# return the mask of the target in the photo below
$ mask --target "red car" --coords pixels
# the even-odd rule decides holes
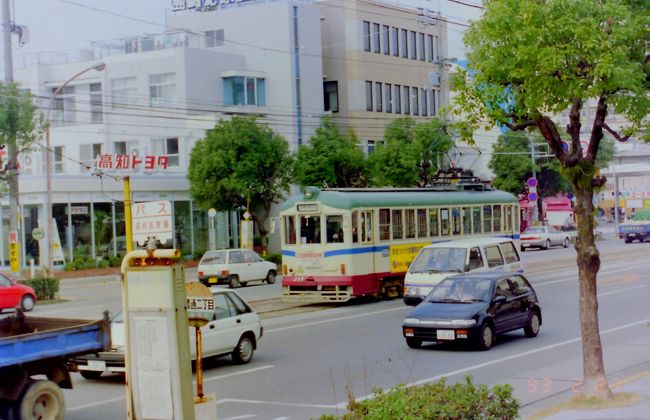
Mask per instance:
[[[33,288],[16,282],[16,281],[0,273],[0,312],[4,309],[10,309],[19,307],[24,311],[31,311],[35,305],[36,299],[36,294]]]

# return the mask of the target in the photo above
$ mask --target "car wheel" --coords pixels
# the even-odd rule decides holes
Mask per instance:
[[[64,418],[65,410],[65,403],[63,394],[60,388],[54,382],[47,380],[37,380],[28,384],[24,393],[17,404],[16,409],[19,418],[24,419],[54,419],[58,420]]]
[[[565,238],[563,243],[563,247],[566,248],[568,248],[569,244],[569,238]]]
[[[229,279],[229,284],[230,288],[235,288],[240,287],[241,283],[240,284],[238,276],[234,275],[231,275]]]
[[[240,364],[244,364],[249,363],[253,356],[254,350],[254,344],[252,340],[249,335],[245,335],[241,337],[237,346],[232,353],[232,358],[235,363]]]
[[[22,310],[26,312],[30,311],[34,308],[35,300],[31,295],[24,295],[21,301],[20,305]]]
[[[103,372],[101,371],[96,371],[80,370],[79,373],[84,379],[90,380],[94,380],[99,379]]]
[[[478,341],[478,348],[484,351],[489,350],[492,346],[494,342],[495,338],[494,328],[492,326],[489,322],[485,322],[481,328],[480,335]]]
[[[265,280],[267,284],[274,284],[276,280],[276,273],[273,271],[269,271],[267,275]]]
[[[551,244],[550,240],[547,240],[544,245],[543,248],[545,250],[549,249],[551,245]]]
[[[537,311],[533,311],[530,316],[528,320],[527,324],[524,328],[525,335],[530,338],[536,337],[538,335],[540,326],[540,319],[539,315]]]
[[[520,250],[521,252],[525,252],[526,250],[526,248],[522,246],[521,245]]]
[[[414,349],[418,349],[420,348],[422,344],[422,340],[417,338],[409,337],[407,337],[406,340],[407,346]]]

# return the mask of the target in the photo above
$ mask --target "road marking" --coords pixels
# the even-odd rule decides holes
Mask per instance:
[[[597,277],[600,284],[605,285],[616,284],[616,283],[638,281],[638,275],[634,274],[631,274],[620,277],[610,278],[603,278],[600,276],[605,276],[611,274],[617,274],[624,270],[616,270],[612,271],[599,271]],[[554,284],[571,281],[577,281],[579,276],[572,276],[567,278],[543,282],[538,282],[532,283],[534,287]]]
[[[596,296],[600,297],[618,293],[620,293],[635,289],[643,288],[647,286],[644,285],[638,285],[640,286],[628,287],[630,288],[621,289],[603,293],[600,293]]]
[[[278,332],[299,328],[303,327],[316,325],[350,319],[391,312],[407,309],[411,309],[413,308],[405,305],[395,308],[377,311],[370,312],[329,319],[311,322],[272,329],[266,330],[265,328],[265,333]]]
[[[230,403],[262,404],[274,405],[279,406],[286,406],[306,408],[314,408],[333,409],[337,408],[341,404],[315,404],[301,403],[279,402],[275,401],[253,400],[237,399],[227,398],[216,401],[217,404]],[[344,406],[347,407],[347,401]]]
[[[93,408],[102,405],[120,401],[124,400],[127,398],[124,396],[120,397],[107,400],[99,401],[75,407],[70,408],[66,408],[66,411],[76,411],[85,409],[89,408]]]
[[[276,367],[273,365],[266,365],[268,366],[263,366],[236,372],[222,375],[215,376],[208,378],[204,378],[204,383],[217,380],[231,377],[249,373],[255,372],[272,368]]]
[[[437,381],[443,378],[468,372],[478,369],[501,363],[511,360],[563,346],[581,341],[581,336],[573,339],[567,340],[532,350],[504,357],[490,361],[448,372],[407,384],[406,386],[416,386],[431,382]],[[650,318],[643,320],[600,331],[601,336],[624,329],[646,324],[650,322]],[[373,398],[375,394],[369,394],[354,400],[358,402]],[[337,408],[347,408],[348,402],[337,404]],[[390,389],[384,392],[390,392]]]
[[[240,415],[242,416],[230,417],[222,419],[223,420],[236,420],[250,418],[254,418],[258,416],[256,415]]]

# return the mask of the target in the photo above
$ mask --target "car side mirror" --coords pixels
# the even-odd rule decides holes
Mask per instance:
[[[505,296],[501,295],[497,296],[493,299],[493,304],[501,304],[505,303],[507,299]]]
[[[468,272],[470,271],[470,267],[469,263],[466,263],[464,266],[463,270],[465,271],[463,272]]]

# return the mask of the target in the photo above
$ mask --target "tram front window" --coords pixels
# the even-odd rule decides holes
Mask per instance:
[[[321,242],[321,225],[320,216],[301,216],[301,231],[300,235],[302,244],[313,244]]]

